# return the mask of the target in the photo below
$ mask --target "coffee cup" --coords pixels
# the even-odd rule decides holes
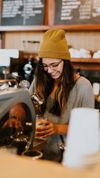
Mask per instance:
[[[44,124],[40,124],[40,122],[48,120],[47,119],[47,115],[36,115],[36,129],[42,127],[46,125]],[[35,132],[35,136],[38,137],[42,136],[43,135],[37,134]]]
[[[22,152],[22,156],[30,157],[33,161],[34,160],[41,159],[43,157],[43,153],[39,151],[29,150]]]
[[[47,115],[42,115],[44,116],[40,115],[36,115],[36,129],[40,127],[46,126],[44,125],[46,124],[40,124],[42,125],[38,124],[43,121],[47,120]]]
[[[93,89],[94,95],[99,95],[100,85],[99,83],[93,83]]]

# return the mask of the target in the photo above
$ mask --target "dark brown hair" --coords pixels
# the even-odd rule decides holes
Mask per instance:
[[[59,116],[61,116],[63,113],[65,109],[69,94],[75,83],[74,80],[74,69],[70,61],[68,60],[63,60],[64,62],[64,66],[62,75],[61,80],[56,91],[55,99],[53,107],[48,111]],[[40,106],[38,109],[40,112],[41,113],[43,114],[45,111],[47,99],[50,94],[53,90],[54,86],[54,80],[47,72],[43,70],[42,65],[42,59],[40,59],[37,67],[36,74],[36,86],[37,94],[38,94],[44,99],[44,103],[41,108]]]

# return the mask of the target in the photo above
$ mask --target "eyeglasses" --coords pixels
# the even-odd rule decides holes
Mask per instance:
[[[64,60],[62,60],[58,63],[59,62],[52,63],[48,65],[47,65],[43,63],[42,62],[42,66],[41,66],[44,70],[48,70],[48,66],[49,67],[52,69],[57,68],[55,67],[59,67],[57,66]]]

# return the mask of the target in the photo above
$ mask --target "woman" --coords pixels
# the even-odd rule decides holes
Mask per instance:
[[[35,78],[33,81],[29,90],[29,92],[31,95],[34,91],[44,99],[44,104],[40,107],[36,107],[36,111],[40,114],[46,114],[48,117],[47,121],[44,121],[39,124],[46,124],[45,126],[37,128],[37,134],[38,134],[43,138],[47,137],[47,144],[44,149],[43,151],[44,157],[45,159],[52,160],[56,161],[60,159],[60,146],[62,142],[60,135],[62,135],[64,140],[65,141],[66,141],[66,137],[68,130],[68,126],[70,118],[70,113],[71,109],[78,107],[87,107],[94,108],[94,96],[92,88],[90,82],[86,79],[74,73],[74,70],[70,60],[71,59],[70,54],[68,50],[67,41],[65,37],[65,30],[53,29],[52,30],[48,30],[44,35],[43,37],[43,41],[40,47],[39,54],[39,58],[40,58],[38,66],[36,72]]]

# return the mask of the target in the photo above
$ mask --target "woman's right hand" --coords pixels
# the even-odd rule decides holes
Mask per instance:
[[[56,134],[63,135],[67,135],[68,131],[69,125],[61,124],[55,124],[50,121],[42,121],[41,120],[40,125],[45,124],[45,126],[37,128],[36,130],[36,134],[40,135],[41,138],[46,138],[44,137],[50,136]]]
[[[40,125],[45,124],[45,126],[37,128],[36,130],[36,134],[39,135],[40,135],[40,137],[44,138],[51,135],[57,134],[57,125],[52,123],[51,121],[42,121],[38,124]]]

